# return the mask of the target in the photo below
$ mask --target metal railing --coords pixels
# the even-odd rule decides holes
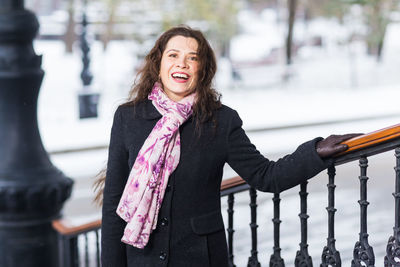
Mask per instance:
[[[367,179],[368,157],[391,150],[395,150],[395,186],[393,195],[395,203],[394,215],[395,219],[392,236],[388,232],[388,239],[384,261],[385,267],[400,267],[400,124],[399,124],[344,142],[350,147],[347,151],[337,156],[328,170],[328,204],[327,208],[328,218],[328,234],[326,246],[322,250],[320,267],[334,266],[341,267],[342,263],[340,253],[335,246],[335,180],[336,166],[358,160],[360,170],[359,181],[360,197],[358,202],[360,207],[360,225],[359,240],[355,243],[353,251],[352,267],[365,266],[375,266],[375,257],[373,247],[368,243],[367,220],[367,207],[369,203],[367,199]],[[247,266],[262,266],[258,259],[257,238],[257,191],[239,177],[234,177],[221,182],[221,197],[227,197],[227,237],[229,265],[234,267],[234,222],[233,218],[235,199],[235,194],[245,191],[249,191],[251,216],[250,226],[251,232],[251,248]],[[76,226],[70,226],[63,220],[52,223],[59,234],[60,240],[60,259],[62,267],[79,266],[79,251],[85,251],[84,261],[85,266],[89,266],[88,244],[87,233],[97,231],[101,226],[100,220],[88,224]],[[294,262],[295,267],[313,266],[312,258],[309,256],[307,239],[308,235],[307,221],[309,217],[307,213],[307,182],[300,185],[300,215],[301,241]],[[280,267],[285,266],[284,260],[281,256],[280,237],[280,194],[274,192],[273,203],[274,208],[273,219],[273,234],[274,242],[273,253],[270,258],[269,266]],[[80,235],[85,236],[85,249],[78,249],[78,239]],[[97,260],[97,266],[99,266],[99,245],[98,234],[96,234]]]
[[[59,254],[59,267],[76,267],[83,266],[87,267],[92,266],[100,267],[100,237],[99,239],[101,224],[101,220],[98,220],[83,224],[75,224],[71,221],[63,220],[53,221],[53,228],[58,232]],[[83,255],[79,254],[84,251]],[[81,264],[83,261],[84,265]]]

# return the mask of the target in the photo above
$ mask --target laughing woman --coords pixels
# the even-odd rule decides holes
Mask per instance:
[[[184,26],[170,29],[161,35],[146,58],[137,82],[130,93],[128,102],[118,107],[113,122],[106,175],[100,178],[105,179],[102,216],[102,254],[101,259],[103,267],[150,267],[161,266],[184,267],[228,266],[227,248],[220,204],[220,187],[224,164],[228,163],[247,183],[259,190],[269,192],[280,192],[306,181],[327,167],[329,157],[346,149],[340,142],[355,135],[331,136],[325,139],[316,138],[299,146],[295,152],[275,162],[265,159],[249,140],[242,128],[242,122],[237,112],[221,103],[218,94],[211,86],[216,69],[216,61],[213,51],[201,32]]]

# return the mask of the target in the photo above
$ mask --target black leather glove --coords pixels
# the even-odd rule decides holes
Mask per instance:
[[[325,158],[333,156],[333,155],[344,151],[348,149],[348,146],[344,144],[339,144],[342,142],[348,139],[361,135],[363,135],[359,133],[350,133],[352,134],[338,135],[331,135],[328,137],[320,141],[316,144],[316,150],[318,154],[321,158]]]

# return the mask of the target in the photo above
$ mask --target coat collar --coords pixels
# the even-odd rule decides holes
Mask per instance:
[[[162,116],[157,109],[156,109],[151,100],[147,99],[146,99],[137,106],[137,111],[143,118],[147,120],[151,120],[160,119]],[[192,115],[187,119],[190,120],[191,120],[193,116]]]
[[[140,115],[142,115],[144,119],[151,120],[156,119],[160,119],[162,116],[154,106],[150,100],[148,99],[147,99],[141,103],[142,104],[138,106],[139,110],[138,109]]]

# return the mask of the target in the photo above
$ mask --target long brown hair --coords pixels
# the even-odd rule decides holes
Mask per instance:
[[[221,106],[220,95],[212,86],[213,79],[217,69],[215,55],[210,45],[204,36],[201,31],[193,29],[184,25],[180,26],[174,27],[161,34],[154,46],[145,58],[143,66],[136,76],[135,82],[128,96],[128,101],[123,105],[134,105],[147,99],[152,89],[155,82],[159,81],[160,66],[163,53],[169,40],[175,36],[181,36],[193,38],[198,42],[198,50],[197,52],[199,63],[198,77],[194,91],[197,95],[197,99],[193,109],[193,117],[195,120],[197,131],[201,132],[201,124],[211,119],[216,126],[215,111]],[[94,188],[96,192],[95,202],[101,205],[102,201],[104,186],[106,175],[106,169],[103,169],[96,177]]]

